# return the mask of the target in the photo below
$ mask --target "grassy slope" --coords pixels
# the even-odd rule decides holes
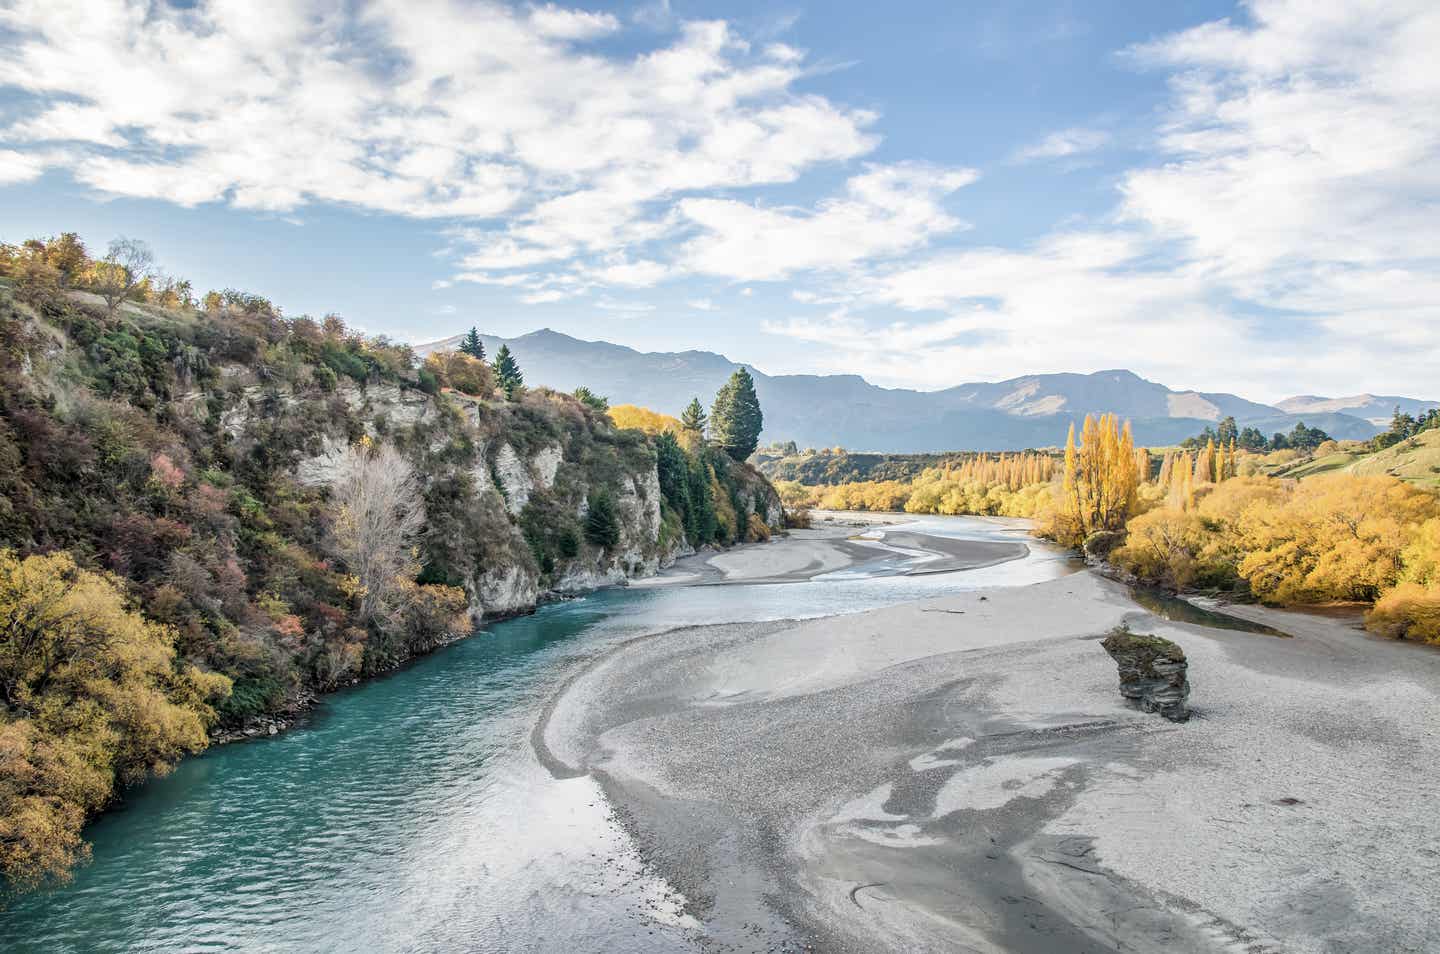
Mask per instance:
[[[1440,429],[1432,429],[1382,451],[1356,459],[1345,468],[1347,472],[1362,475],[1388,474],[1416,484],[1434,489],[1440,489]]]
[[[1414,484],[1432,489],[1440,489],[1440,429],[1432,429],[1384,450],[1373,453],[1355,453],[1343,451],[1314,458],[1303,459],[1269,471],[1270,476],[1301,479],[1328,473],[1347,473],[1359,475],[1390,475]]]

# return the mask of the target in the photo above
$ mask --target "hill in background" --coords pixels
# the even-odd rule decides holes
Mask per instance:
[[[1325,404],[1353,400],[1307,397],[1304,414],[1229,394],[1174,390],[1122,369],[1097,372],[1031,375],[999,382],[970,383],[932,392],[878,387],[858,375],[768,375],[750,366],[766,416],[764,439],[815,447],[840,446],[862,451],[923,453],[962,449],[1012,450],[1061,444],[1068,425],[1090,413],[1113,412],[1133,422],[1139,444],[1171,445],[1228,416],[1268,434],[1290,430],[1300,421],[1340,439],[1367,439],[1384,429],[1367,418],[1374,402],[1389,402],[1382,417],[1387,423],[1394,405],[1428,407],[1437,402],[1369,397],[1354,414]],[[648,353],[602,341],[587,341],[545,329],[514,338],[481,335],[490,355],[504,343],[515,354],[529,382],[568,391],[582,385],[609,396],[614,403],[633,403],[675,415],[696,395],[705,404],[739,365],[722,355],[703,351]],[[419,354],[458,347],[460,335],[415,347]]]

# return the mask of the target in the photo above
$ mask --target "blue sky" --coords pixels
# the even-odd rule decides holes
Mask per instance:
[[[292,314],[336,311],[364,329],[420,342],[470,327],[510,336],[544,326],[648,349],[710,348],[774,373],[857,371],[880,383],[930,388],[1036,372],[1128,367],[1165,383],[1273,400],[1293,392],[1430,394],[1440,348],[1440,68],[1440,13],[1428,2],[1085,3],[715,4],[506,5],[453,0],[265,4],[227,0],[178,5],[110,0],[12,0],[0,6],[0,242],[75,229],[96,249],[120,233],[149,240],[165,268],[202,288],[232,286],[267,294]]]

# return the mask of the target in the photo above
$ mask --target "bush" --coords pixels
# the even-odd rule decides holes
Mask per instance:
[[[1365,625],[1371,631],[1390,638],[1408,640],[1440,645],[1440,586],[1424,587],[1418,583],[1401,583],[1383,595],[1367,615]]]

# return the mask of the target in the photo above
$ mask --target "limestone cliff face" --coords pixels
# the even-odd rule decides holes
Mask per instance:
[[[608,419],[566,396],[540,389],[517,401],[485,401],[451,393],[433,395],[402,384],[340,384],[324,403],[237,377],[219,425],[238,444],[274,439],[269,430],[277,416],[307,417],[307,438],[293,454],[292,471],[297,483],[320,490],[334,481],[345,446],[363,434],[401,446],[426,481],[427,530],[423,556],[431,579],[464,587],[475,620],[526,613],[548,598],[579,593],[649,575],[695,548],[664,502],[652,440],[639,432],[616,430]],[[778,495],[766,479],[743,464],[725,467],[727,503],[737,510],[741,534],[751,512],[772,529],[781,528],[783,516]],[[619,543],[601,548],[586,539],[583,528],[591,500],[600,493],[610,497],[619,521]]]

